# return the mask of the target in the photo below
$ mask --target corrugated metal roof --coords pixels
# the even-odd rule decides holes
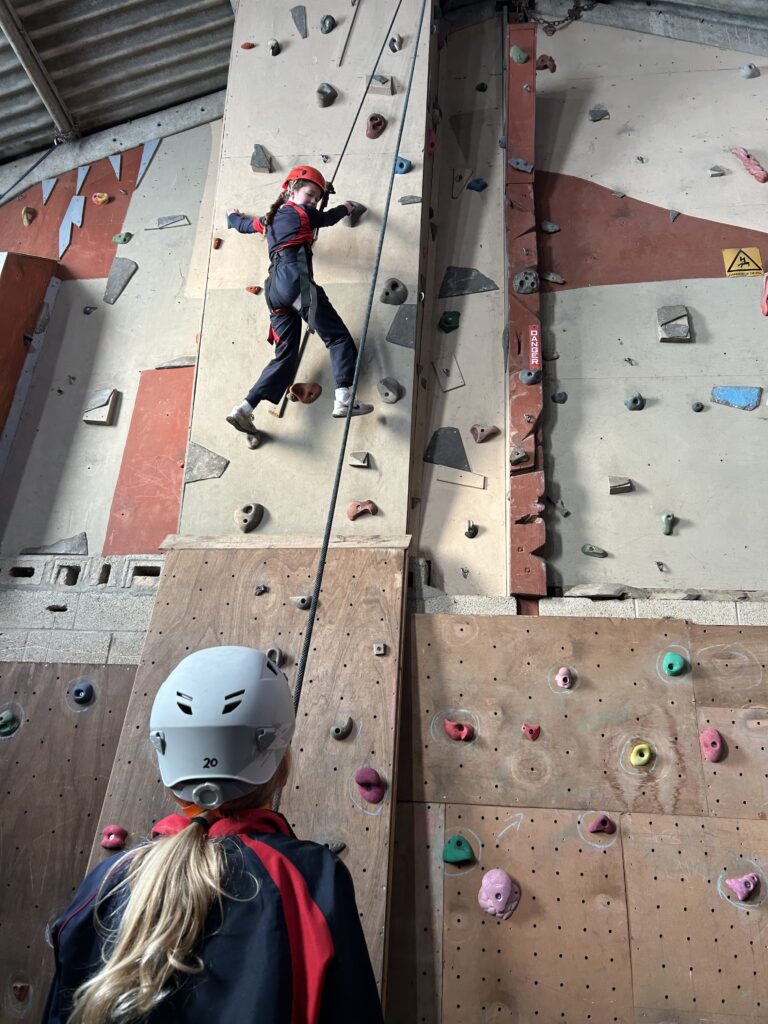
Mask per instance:
[[[234,17],[228,0],[12,0],[19,19],[82,134],[120,124],[126,120],[214,92],[226,86]],[[3,101],[0,122],[0,162],[43,148],[52,141],[54,126],[4,34],[0,33],[0,95]]]

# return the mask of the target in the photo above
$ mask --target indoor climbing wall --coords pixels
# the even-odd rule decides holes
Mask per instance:
[[[135,673],[135,667],[63,664],[6,663],[0,669],[3,696],[0,702],[0,767],[5,797],[14,803],[0,819],[0,858],[3,868],[3,906],[0,918],[0,1020],[39,1021],[53,975],[54,955],[47,943],[47,928],[67,906],[84,874],[94,837],[100,837],[103,826],[113,823],[100,817],[103,799]]]
[[[369,208],[355,228],[347,221],[321,230],[314,248],[314,274],[356,340],[362,334],[370,287],[375,286],[358,396],[376,407],[374,413],[353,420],[347,450],[369,455],[344,467],[335,529],[355,536],[405,531],[415,359],[423,284],[418,275],[427,216],[421,200],[423,178],[432,145],[426,146],[427,83],[432,9],[418,0],[404,0],[390,28],[395,8],[368,3],[335,7],[313,0],[302,6],[256,4],[255,0],[240,0],[234,34],[213,226],[213,238],[192,423],[190,455],[206,457],[206,472],[187,476],[181,518],[182,532],[197,535],[233,534],[233,511],[251,500],[265,506],[260,534],[322,533],[343,424],[331,416],[334,388],[328,355],[319,336],[310,336],[296,379],[320,383],[323,395],[312,405],[288,403],[279,417],[280,406],[261,403],[254,420],[264,439],[257,452],[224,419],[234,405],[241,402],[274,352],[267,342],[269,323],[265,296],[247,291],[263,287],[270,261],[262,238],[227,229],[226,210],[234,207],[253,217],[264,215],[280,193],[287,171],[301,162],[318,167],[335,186],[328,208],[350,198]],[[404,160],[395,176],[378,277],[372,277],[391,175],[398,153]],[[349,501],[373,499],[379,514],[349,522],[344,511]],[[376,113],[387,123],[380,137],[367,137],[368,120]],[[320,106],[317,89],[328,84],[337,94],[331,105]],[[402,286],[381,299],[389,278],[397,278]],[[330,14],[336,24],[330,31],[321,31],[321,19]],[[357,116],[370,77],[374,72],[384,81],[374,80]],[[379,382],[391,377],[398,386],[379,389]],[[270,54],[269,40],[276,40],[280,53]]]
[[[340,855],[353,875],[360,913],[378,982],[384,974],[395,770],[394,757],[398,716],[402,608],[407,540],[363,548],[330,548],[292,746],[292,775],[279,807],[300,837],[329,845],[344,844]],[[148,834],[154,822],[174,810],[173,802],[159,783],[154,755],[148,739],[148,719],[155,692],[174,666],[190,651],[211,646],[243,644],[263,649],[278,648],[285,658],[284,668],[292,685],[308,613],[298,600],[311,594],[319,553],[316,546],[303,548],[250,546],[172,550],[167,557],[152,619],[105,798],[103,813],[128,829],[131,844]],[[383,801],[370,803],[355,782],[356,772],[365,766],[378,773],[386,788]],[[101,850],[94,844],[94,859],[101,859]]]
[[[404,690],[399,820],[396,863],[411,862],[413,882],[394,892],[392,935],[401,947],[393,960],[389,997],[393,1021],[457,1022],[532,1020],[629,1024],[706,1020],[708,1024],[764,1021],[768,993],[768,826],[764,813],[768,795],[768,630],[762,627],[700,627],[683,622],[415,615],[408,629],[410,675]],[[483,875],[502,868],[520,890],[519,904],[507,920],[484,913],[477,901]],[[758,880],[740,901],[736,881],[752,875]],[[718,742],[720,759],[704,757]]]

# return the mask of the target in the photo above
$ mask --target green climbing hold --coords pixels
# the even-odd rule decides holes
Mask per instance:
[[[665,653],[662,664],[664,672],[667,676],[675,677],[684,674],[688,668],[687,663],[684,657],[675,651],[669,651]]]
[[[599,558],[603,558],[607,557],[607,551],[598,546],[591,544],[584,544],[581,548],[582,554],[592,557]]]
[[[629,759],[631,764],[636,767],[644,767],[648,765],[653,758],[653,751],[651,747],[648,743],[643,741],[635,744],[630,753]]]
[[[133,234],[127,231],[121,233],[115,234],[112,238],[112,242],[119,245],[123,244],[127,244],[133,238]]]
[[[672,535],[674,526],[676,521],[676,518],[672,512],[666,512],[661,517],[662,533],[667,536]]]
[[[18,730],[20,723],[16,715],[10,710],[6,710],[0,713],[0,736],[9,736],[13,734]]]
[[[459,311],[445,311],[441,316],[437,326],[445,333],[449,333],[459,328],[460,315],[461,315]]]
[[[474,861],[474,854],[471,846],[467,839],[460,835],[454,835],[445,843],[443,851],[442,858],[445,863],[458,864],[470,863]]]
[[[529,60],[529,54],[517,45],[513,45],[510,50],[510,56],[515,63],[524,64]]]

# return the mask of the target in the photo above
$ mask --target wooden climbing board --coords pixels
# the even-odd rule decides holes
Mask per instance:
[[[0,739],[0,770],[5,798],[14,809],[0,817],[0,858],[3,880],[3,905],[0,932],[0,1016],[1,1020],[40,1020],[53,974],[54,959],[46,938],[47,928],[66,907],[85,873],[92,842],[108,821],[100,818],[101,807],[136,667],[63,664],[6,663],[0,666],[0,710],[11,709],[22,724],[15,734]],[[91,706],[77,706],[69,694],[74,682],[91,682],[96,695]],[[21,986],[30,986],[27,995],[20,1000]]]
[[[396,738],[398,715],[402,606],[405,571],[404,547],[330,548],[294,738],[292,773],[280,807],[299,837],[322,842],[341,840],[348,847],[340,854],[353,875],[359,908],[378,982],[382,979],[385,959]],[[292,684],[308,613],[296,608],[290,598],[311,593],[319,553],[316,548],[171,550],[160,581],[155,607],[107,791],[103,813],[122,823],[136,839],[148,833],[153,823],[175,809],[159,782],[148,735],[149,712],[158,687],[184,655],[203,647],[240,644],[263,648],[279,647],[286,656],[285,670]],[[359,796],[352,776],[362,764],[376,768],[389,784],[389,794],[380,805],[368,805]],[[331,727],[352,717],[353,733],[343,743],[330,738]],[[384,643],[385,654],[374,655],[374,644]],[[268,590],[257,596],[254,589],[263,586]],[[96,846],[94,860],[102,854]]]
[[[570,1024],[702,1024],[768,1021],[768,714],[765,676],[768,628],[704,627],[669,621],[414,615],[408,622],[400,767],[403,804],[398,813],[410,830],[398,837],[391,929],[401,949],[388,991],[391,1024],[537,1021]],[[476,901],[483,873],[494,866],[504,868],[521,887],[522,899],[512,918],[505,922],[486,916]],[[628,733],[636,733],[661,749],[664,773],[658,782],[628,781],[618,754]],[[760,875],[761,886],[751,902],[738,904],[723,882],[752,871]],[[458,866],[442,863],[441,848],[454,835],[463,835],[474,851],[474,862]],[[714,765],[701,757],[697,733],[716,727],[724,738],[726,756]],[[659,673],[658,656],[673,648],[687,657],[691,671],[672,682]],[[446,714],[476,726],[478,736],[471,744],[448,740],[441,723]],[[564,696],[549,686],[560,663],[574,670],[578,686]],[[588,832],[599,812],[607,812],[617,826],[614,835]],[[521,721],[542,726],[538,741],[522,740]],[[401,888],[402,858],[409,859],[408,884]]]

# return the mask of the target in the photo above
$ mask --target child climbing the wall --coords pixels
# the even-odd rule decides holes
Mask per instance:
[[[325,846],[297,839],[283,816],[268,809],[289,775],[289,748],[296,721],[287,678],[262,652],[246,647],[224,646],[200,650],[183,659],[161,685],[152,708],[147,738],[155,750],[162,780],[182,809],[155,824],[151,840],[103,862],[89,874],[51,933],[57,968],[43,1018],[45,1024],[139,1024],[200,1024],[201,1020],[225,1024],[328,1024],[342,1020],[382,1024],[383,1017],[348,870]]]
[[[251,219],[234,209],[228,211],[228,226],[244,233],[258,232],[266,236],[270,260],[268,277],[265,283],[265,296],[270,313],[269,342],[275,345],[275,354],[245,398],[226,418],[231,425],[254,438],[253,446],[259,442],[259,434],[253,422],[253,411],[261,400],[278,403],[287,389],[291,388],[298,364],[302,319],[319,334],[329,351],[336,388],[332,416],[339,418],[347,416],[351,400],[351,388],[357,355],[356,346],[346,326],[330,302],[323,288],[315,285],[312,266],[312,247],[315,229],[336,224],[347,216],[357,217],[365,208],[351,201],[323,213],[316,208],[328,189],[320,170],[304,165],[292,168],[284,182],[282,191],[267,213],[258,219]],[[313,401],[318,391],[296,384],[296,396],[303,401]],[[351,415],[371,413],[373,406],[354,400]]]

